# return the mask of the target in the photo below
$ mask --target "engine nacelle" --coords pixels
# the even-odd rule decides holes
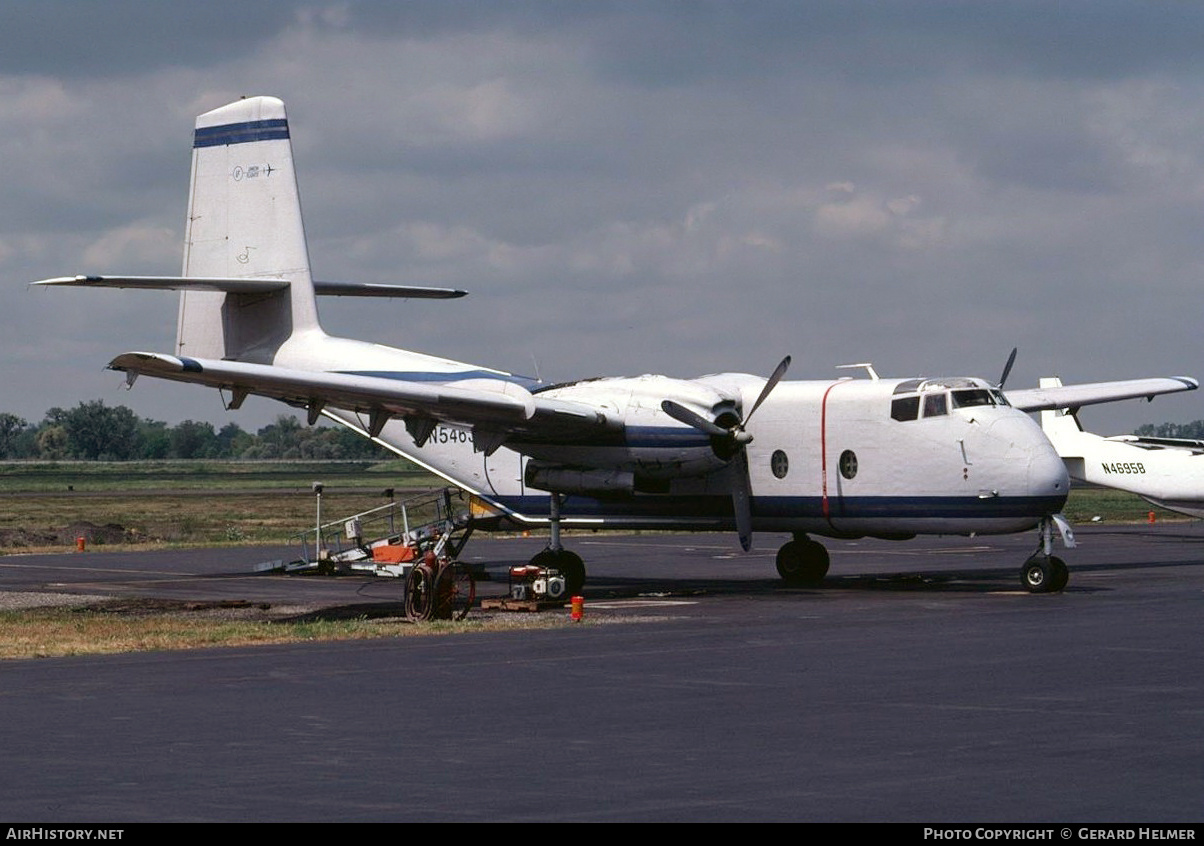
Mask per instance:
[[[634,473],[628,471],[596,469],[581,469],[549,464],[532,460],[527,463],[523,479],[528,487],[568,494],[598,495],[615,494],[633,494],[635,487]]]

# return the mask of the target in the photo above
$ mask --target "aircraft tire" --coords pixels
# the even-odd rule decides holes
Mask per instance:
[[[1063,560],[1055,556],[1051,556],[1049,560],[1051,572],[1050,592],[1061,592],[1066,586],[1069,579],[1069,571],[1067,566]]]
[[[830,561],[826,548],[821,544],[810,539],[789,541],[779,549],[776,559],[776,566],[780,576],[788,586],[795,587],[813,586],[821,583],[828,572]]]
[[[1046,593],[1059,591],[1066,586],[1069,576],[1068,569],[1062,560],[1053,556],[1047,557],[1040,555],[1030,558],[1023,566],[1021,572],[1021,580],[1024,587],[1029,593]]]
[[[531,558],[529,565],[538,567],[558,570],[565,579],[566,587],[566,595],[570,597],[579,594],[586,581],[586,570],[583,560],[575,553],[566,549],[554,550],[550,548],[546,548]]]

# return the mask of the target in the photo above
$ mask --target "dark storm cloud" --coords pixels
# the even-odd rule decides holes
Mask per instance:
[[[243,54],[291,23],[296,4],[286,2],[224,3],[191,4],[147,2],[140,0],[36,0],[5,0],[0,5],[0,74],[57,76],[62,78],[126,76],[182,63],[209,67]]]

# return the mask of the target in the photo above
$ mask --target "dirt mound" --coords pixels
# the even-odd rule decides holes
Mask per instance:
[[[125,543],[138,543],[147,539],[136,531],[113,523],[100,526],[88,521],[78,521],[60,529],[50,528],[44,529],[10,528],[0,529],[0,548],[19,549],[61,546],[75,548],[78,539],[82,537],[88,546]]]
[[[46,530],[40,531],[21,528],[0,529],[0,548],[28,548],[59,545],[58,534],[52,530]]]
[[[96,545],[137,542],[133,532],[115,523],[98,526],[88,521],[78,521],[58,531],[57,536],[58,542],[65,544],[75,544],[78,538],[82,538],[90,545]]]

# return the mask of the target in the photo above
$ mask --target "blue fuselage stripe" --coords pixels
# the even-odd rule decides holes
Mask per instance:
[[[287,120],[281,118],[222,125],[195,129],[194,148],[229,145],[259,141],[286,139],[290,138]]]
[[[381,378],[401,381],[453,383],[459,381],[474,379],[490,379],[518,385],[530,390],[541,384],[529,377],[506,374],[485,370],[471,370],[447,372],[417,371],[375,371],[349,370],[347,371],[334,371],[343,375]]]
[[[845,497],[829,501],[830,517],[835,521],[859,519],[962,519],[972,521],[989,519],[1034,517],[1057,512],[1064,504],[1065,496],[1040,497],[1034,496],[1001,497],[985,500],[975,497],[870,496],[866,497]],[[726,495],[698,495],[694,496],[640,495],[619,500],[603,499],[578,495],[568,495],[563,498],[561,512],[565,518],[621,517],[663,519],[684,517],[727,521],[732,519],[731,497]],[[754,517],[763,519],[824,518],[823,498],[818,496],[753,496],[752,503]],[[490,497],[504,507],[519,513],[538,515],[546,514],[548,506],[547,495]]]

